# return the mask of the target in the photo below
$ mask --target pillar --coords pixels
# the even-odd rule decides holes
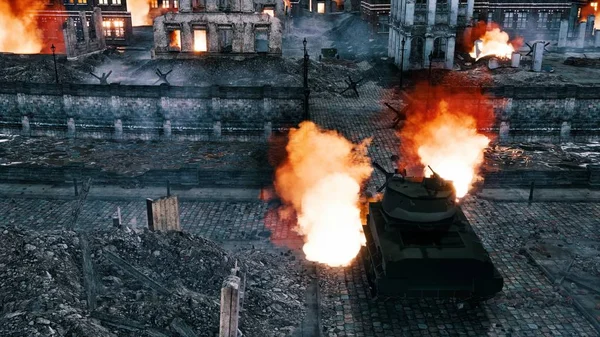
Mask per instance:
[[[255,28],[253,23],[248,22],[243,24],[242,28],[243,46],[243,52],[248,53],[255,53]],[[269,41],[269,47],[271,47],[274,36],[273,32],[269,32],[269,39],[272,41]]]
[[[122,120],[120,119],[116,119],[114,122],[114,139],[116,139],[118,140],[123,138],[123,129]]]
[[[206,0],[206,11],[209,12],[217,12],[218,10],[217,0]]]
[[[218,138],[221,137],[222,131],[221,123],[220,121],[216,121],[213,125],[213,135]]]
[[[168,138],[167,139],[171,137],[172,133],[171,121],[169,120],[164,120],[163,125],[163,134],[164,138]]]
[[[406,7],[404,19],[403,21],[405,26],[412,26],[414,23],[415,2],[414,0],[408,0],[406,3]]]
[[[192,52],[193,50],[193,34],[191,25],[188,23],[184,23],[181,28],[181,51],[184,52]]]
[[[474,4],[474,0],[467,0],[466,24],[471,27],[471,23],[473,18]]]
[[[396,44],[397,34],[396,30],[392,27],[390,30],[390,31],[388,39],[388,57],[395,57],[394,53]]]
[[[411,43],[411,38],[406,37],[405,41],[404,54],[403,71],[407,71],[410,67],[410,63]],[[399,51],[402,52],[402,50]]]
[[[563,48],[567,46],[568,30],[569,24],[568,20],[561,20],[560,25],[558,41],[558,46],[559,48]]]
[[[427,25],[431,26],[435,25],[436,10],[437,0],[427,0],[427,6],[428,10],[427,19]]]
[[[240,300],[240,293],[241,281],[239,277],[231,275],[224,280],[221,290],[220,320],[219,337],[237,337],[238,333],[238,327]]]
[[[561,126],[560,133],[560,137],[561,141],[566,141],[570,140],[571,126],[571,124],[567,121],[563,121]]]
[[[68,118],[67,123],[67,137],[70,138],[74,138],[76,129],[75,126],[74,118]]]
[[[599,48],[600,46],[600,29],[595,29],[595,33],[594,35],[595,39],[594,43],[594,47]]]
[[[508,120],[504,120],[506,121],[502,121],[499,128],[499,138],[500,142],[506,142],[509,140],[510,124]]]
[[[241,10],[242,12],[253,13],[254,11],[254,4],[252,0],[241,0],[242,2]]]
[[[179,5],[179,12],[182,13],[191,13],[192,11],[192,1],[190,0],[180,0]]]
[[[455,43],[455,36],[451,36],[447,38],[447,45],[446,56],[445,65],[446,69],[448,69],[452,70],[454,66]]]
[[[82,24],[82,28],[85,42],[88,43],[90,39],[89,32],[89,28],[87,25],[87,20],[85,11],[80,11],[79,14],[80,21]]]
[[[106,47],[105,38],[103,31],[103,18],[101,9],[98,7],[94,7],[92,12],[93,20],[95,27],[96,36],[95,38],[101,49],[103,49]]]
[[[264,124],[264,134],[265,140],[269,140],[272,134],[272,122],[269,121]]]
[[[30,121],[28,116],[22,116],[22,135],[25,136],[30,136],[31,132],[30,127]]]
[[[424,57],[423,63],[425,68],[429,67],[429,56],[433,49],[434,39],[432,36],[426,36],[424,49],[424,53],[423,57]]]
[[[578,27],[578,32],[577,43],[576,47],[579,48],[584,48],[585,44],[586,27],[586,23],[580,23]]]
[[[544,51],[544,42],[536,42],[533,47],[533,59],[532,70],[535,72],[540,72],[542,68],[543,55]]]
[[[451,26],[455,26],[457,25],[458,7],[458,0],[450,0],[450,6],[449,25]]]

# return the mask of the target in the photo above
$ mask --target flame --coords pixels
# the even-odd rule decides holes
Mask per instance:
[[[406,120],[399,134],[402,145],[401,152],[404,164],[400,163],[398,167],[405,167],[414,175],[422,175],[429,176],[432,172],[424,169],[429,165],[443,178],[453,182],[457,198],[463,198],[475,182],[481,178],[477,175],[478,170],[484,159],[484,151],[491,139],[477,131],[482,128],[491,126],[493,122],[493,111],[490,105],[485,105],[479,108],[477,104],[470,106],[464,101],[485,100],[487,99],[477,92],[470,93],[466,90],[457,96],[446,93],[441,89],[428,89],[435,92],[436,97],[434,108],[428,109],[416,99],[414,108],[407,112]],[[419,85],[416,91],[428,90],[425,86]]]
[[[170,32],[170,38],[169,47],[181,49],[181,37],[180,30],[174,30]]]
[[[194,51],[199,52],[206,52],[207,50],[207,41],[206,30],[195,30],[194,33]]]
[[[483,22],[479,22],[475,29],[475,33],[477,37],[473,44],[470,54],[470,56],[478,60],[484,57],[494,55],[498,57],[507,59],[512,57],[512,53],[515,51],[515,47],[518,48],[522,45],[522,39],[518,38],[510,42],[509,43],[510,38],[508,34],[502,31],[497,24],[493,23],[492,22],[491,29],[485,29],[488,25]],[[482,32],[482,26],[485,30]]]
[[[132,19],[132,26],[145,26],[152,25],[152,21],[148,14],[150,9],[150,0],[127,0],[128,9],[131,13]]]
[[[8,0],[2,0],[0,3],[0,52],[7,52],[23,54],[31,54],[40,53],[43,48],[42,34],[38,27],[38,23],[36,18],[27,12],[44,9],[44,0],[31,1]]]
[[[586,6],[580,9],[579,22],[582,23],[588,22],[587,21],[588,16],[593,15],[595,16],[594,23],[594,29],[600,29],[600,10],[598,10],[599,7],[597,2],[591,2]]]
[[[365,241],[362,226],[359,202],[359,195],[362,184],[370,177],[372,170],[369,159],[366,154],[366,148],[371,140],[366,140],[359,144],[353,144],[335,131],[322,130],[312,122],[302,122],[299,127],[290,130],[286,147],[287,156],[276,169],[275,188],[276,192],[287,207],[283,212],[289,214],[291,208],[297,216],[297,232],[305,237],[303,250],[308,260],[319,262],[332,266],[346,266],[355,258]]]

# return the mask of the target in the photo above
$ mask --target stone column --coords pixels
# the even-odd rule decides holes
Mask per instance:
[[[255,49],[254,36],[255,32],[254,27],[254,23],[243,23],[243,52],[250,53],[254,53]],[[268,34],[269,44],[270,48],[275,41],[272,41],[273,36],[273,32],[269,30]]]
[[[30,121],[28,116],[22,116],[22,135],[25,136],[30,136],[31,134],[30,125]]]
[[[395,53],[394,55],[396,42],[397,37],[397,33],[395,29],[391,27],[388,39],[388,57],[394,57],[395,59]]]
[[[540,72],[542,67],[543,56],[544,50],[544,42],[536,42],[533,47],[533,59],[532,70],[535,72]]]
[[[466,24],[469,26],[471,26],[471,22],[473,18],[474,4],[474,0],[467,0],[467,7],[466,12],[467,10],[466,17]]]
[[[272,122],[269,121],[264,124],[264,135],[266,140],[269,140],[272,134]]]
[[[215,121],[213,125],[213,136],[219,138],[221,137],[222,131],[221,122],[219,121]]]
[[[96,36],[96,40],[100,47],[102,49],[106,47],[105,38],[103,31],[103,18],[101,9],[98,7],[94,7],[92,15],[93,16],[93,20],[95,27]]]
[[[191,26],[189,23],[183,23],[181,29],[181,51],[184,52],[193,52],[194,48],[193,34]]]
[[[191,13],[192,11],[192,1],[190,0],[180,0],[179,5],[179,12],[182,13]]]
[[[114,139],[115,139],[119,140],[123,138],[123,129],[122,120],[120,119],[115,119],[114,124]]]
[[[559,48],[563,48],[567,46],[568,30],[569,23],[568,20],[561,20],[560,25],[558,41],[558,46]]]
[[[206,11],[209,12],[217,12],[218,10],[217,0],[206,0]]]
[[[452,70],[454,66],[455,43],[455,36],[451,36],[447,38],[447,49],[446,54],[445,65],[446,69],[448,69]]]
[[[433,49],[434,39],[434,37],[426,35],[423,58],[424,58],[423,63],[425,68],[429,67],[430,62],[429,60],[429,56]]]
[[[76,129],[74,118],[68,118],[67,123],[67,137],[70,138],[74,138]]]
[[[171,138],[172,132],[171,121],[169,120],[164,120],[163,125],[163,137],[167,139]]]
[[[577,43],[576,47],[579,48],[584,48],[585,44],[586,27],[586,23],[580,23],[578,27],[578,34]]]
[[[500,142],[506,142],[509,140],[510,126],[510,122],[507,120],[505,120],[501,122],[499,129],[499,138]]]
[[[79,14],[80,21],[82,24],[82,28],[84,37],[84,41],[87,43],[89,43],[90,38],[89,33],[89,28],[87,25],[87,18],[85,12],[86,11],[80,11]]]
[[[408,26],[412,26],[414,23],[415,2],[414,0],[407,0],[404,21],[404,25]]]
[[[449,25],[451,26],[455,26],[457,25],[458,7],[458,0],[450,0],[450,10]]]
[[[410,66],[410,61],[411,45],[411,41],[412,39],[407,37],[405,41],[404,55],[403,70],[405,71],[409,70]],[[400,57],[402,57],[402,50],[400,50]]]
[[[164,16],[160,16],[154,19],[153,29],[154,33],[154,45],[156,49],[163,50],[167,48],[169,44],[169,38],[166,31],[164,22],[165,18]]]
[[[594,47],[598,48],[599,46],[600,48],[600,29],[595,29],[595,35]]]
[[[208,52],[213,53],[218,53],[219,51],[219,46],[218,31],[217,24],[215,23],[208,23],[206,28],[207,30],[207,39],[208,44],[207,48]],[[233,48],[233,52],[237,52],[235,48],[235,28],[238,25],[234,25],[234,30],[233,35],[234,33]]]
[[[427,25],[431,26],[435,25],[436,10],[437,0],[427,0],[427,6],[428,10],[427,17]]]
[[[563,121],[561,127],[560,131],[560,135],[561,141],[566,141],[570,140],[571,126],[570,122],[568,121]]]

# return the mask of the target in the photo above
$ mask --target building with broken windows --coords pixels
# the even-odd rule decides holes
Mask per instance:
[[[463,29],[467,24],[471,22],[474,5],[474,0],[465,1],[459,0],[393,0],[391,4],[390,19],[390,28],[388,50],[389,56],[394,58],[396,64],[404,70],[426,68],[430,66],[438,68],[453,69],[457,32]]]
[[[76,37],[80,42],[84,40],[84,20],[86,27],[94,29],[92,22],[94,8],[99,8],[102,12],[102,32],[107,45],[112,45],[116,46],[129,44],[132,34],[132,29],[131,14],[127,12],[127,0],[47,0],[43,9],[35,11],[33,14],[37,19],[42,29],[43,39],[45,43],[42,53],[50,53],[50,46],[54,43],[57,53],[66,53],[63,29],[69,17],[73,22]],[[80,15],[83,11],[84,15]]]
[[[289,11],[290,4],[290,0],[252,0],[252,4],[254,12],[259,12],[274,16],[280,19],[284,18]],[[150,8],[149,12],[149,16],[152,20],[167,13],[175,13],[180,12],[180,2],[185,2],[181,0],[149,0],[149,4]],[[207,9],[209,0],[188,0],[191,4],[191,13],[202,13],[207,12]],[[223,0],[216,0],[216,10],[224,12],[231,12],[233,9],[233,4],[231,1]],[[186,4],[182,4],[185,8]]]
[[[180,0],[178,12],[170,12],[158,17],[154,21],[154,48],[152,52],[153,58],[192,58],[210,56],[245,56],[266,55],[281,56],[282,32],[280,20],[266,13],[256,12],[253,0],[223,0],[206,0],[204,11],[193,11],[192,0]]]

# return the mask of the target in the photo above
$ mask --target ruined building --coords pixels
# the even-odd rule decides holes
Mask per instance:
[[[72,58],[104,50],[106,47],[105,35],[103,29],[103,17],[100,8],[96,7],[93,12],[88,24],[80,26],[83,33],[79,34],[79,26],[75,24],[76,21],[71,17],[68,18],[63,27],[63,33],[65,45],[65,51],[68,58]],[[79,23],[86,19],[86,14],[83,10],[79,15]]]
[[[389,57],[394,57],[396,65],[402,66],[403,70],[425,68],[429,67],[431,62],[431,67],[453,69],[457,31],[461,30],[471,22],[474,5],[474,0],[450,0],[446,1],[430,0],[392,0],[390,15],[390,28],[388,50]],[[402,51],[402,40],[405,40],[404,53]]]
[[[266,13],[256,11],[254,2],[250,0],[206,0],[206,6],[203,11],[193,11],[192,0],[180,0],[178,12],[170,12],[158,17],[154,21],[154,48],[152,52],[153,58],[191,58],[207,56],[252,56],[261,54],[266,55],[281,56],[282,32],[280,20]]]
[[[187,10],[186,6],[188,6],[185,0],[149,0],[149,16],[152,20],[160,16],[170,13],[184,12]],[[289,10],[290,4],[289,0],[256,0],[251,1],[254,12],[262,12],[281,19],[284,17]],[[207,8],[212,5],[209,4],[210,0],[189,0],[192,13],[200,13],[207,12]],[[231,12],[233,9],[233,2],[225,0],[216,0],[214,5],[219,11],[226,12]],[[238,2],[237,7],[241,6]],[[183,11],[181,11],[181,7],[183,7]]]

